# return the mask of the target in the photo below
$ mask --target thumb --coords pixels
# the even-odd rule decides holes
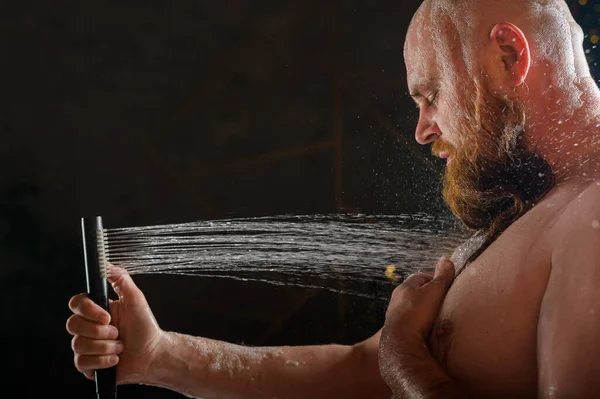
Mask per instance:
[[[136,285],[127,271],[123,268],[109,264],[108,267],[108,274],[107,281],[109,282],[121,301],[133,302],[143,300],[144,296],[141,290]]]
[[[432,282],[440,283],[444,285],[445,288],[449,288],[451,284],[455,277],[455,267],[452,261],[451,262],[448,258],[442,257],[436,266],[434,276]]]

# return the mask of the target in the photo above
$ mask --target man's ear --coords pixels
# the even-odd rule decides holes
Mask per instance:
[[[510,23],[500,23],[495,25],[490,34],[490,40],[493,50],[496,55],[496,61],[500,70],[500,78],[504,84],[516,87],[523,84],[528,74],[531,63],[531,57],[528,42],[523,32],[516,26]]]

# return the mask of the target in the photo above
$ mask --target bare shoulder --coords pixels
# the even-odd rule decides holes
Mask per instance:
[[[600,229],[600,179],[580,187],[577,191],[577,195],[573,197],[563,209],[558,217],[555,227],[555,231],[560,235],[565,234],[583,229],[589,229],[591,228]]]
[[[565,245],[566,242],[580,241],[582,245],[584,241],[589,245],[600,246],[600,180],[585,184],[576,189],[574,195],[565,205],[557,216],[550,233],[554,248],[557,249]]]
[[[600,277],[600,185],[594,183],[584,185],[572,185],[567,187],[568,200],[560,211],[553,227],[551,262],[551,269],[539,314],[537,354],[540,390],[547,392],[561,390],[562,396],[569,397],[598,397],[597,377],[600,372],[600,362],[594,361],[600,349],[600,341],[596,338],[600,327],[600,318],[592,316],[599,310],[600,292],[597,288]]]

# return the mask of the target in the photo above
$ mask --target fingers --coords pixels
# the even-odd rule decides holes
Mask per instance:
[[[74,361],[75,366],[77,370],[83,373],[87,378],[92,379],[94,378],[94,370],[108,368],[117,364],[119,360],[118,356],[114,354],[110,355],[99,356],[83,355],[75,354]]]
[[[82,336],[88,338],[99,340],[112,339],[116,339],[119,334],[118,329],[110,324],[106,325],[93,322],[80,315],[74,314],[67,319],[66,328],[69,333],[74,336]]]
[[[85,375],[85,377],[91,380],[95,380],[95,372],[92,370],[78,370],[81,372]]]
[[[81,336],[75,336],[72,340],[71,346],[74,352],[79,355],[92,355],[103,356],[118,355],[123,351],[124,347],[123,343],[117,340],[96,340]]]
[[[453,263],[448,258],[442,258],[437,264],[434,272],[425,272],[415,273],[406,278],[402,284],[403,287],[415,289],[419,288],[431,282],[431,283],[440,284],[446,288],[450,286],[455,277],[455,268]]]
[[[409,276],[403,281],[401,286],[407,288],[416,289],[423,286],[432,280],[433,280],[433,273],[427,272],[420,273],[414,273]]]
[[[128,274],[126,270],[123,268],[115,265],[111,263],[107,263],[108,278],[109,282],[110,282],[120,275]]]
[[[446,258],[442,258],[438,263],[436,267],[434,277],[432,281],[434,283],[441,283],[445,288],[449,288],[455,277],[455,267],[452,261]]]
[[[92,301],[87,295],[82,293],[72,297],[68,304],[69,308],[73,313],[93,322],[106,325],[109,324],[111,319],[110,314],[101,307]]]
[[[146,300],[141,290],[136,286],[128,272],[123,268],[109,264],[108,282],[111,283],[112,287],[119,297],[120,299],[124,299],[131,303],[139,302],[141,300]]]

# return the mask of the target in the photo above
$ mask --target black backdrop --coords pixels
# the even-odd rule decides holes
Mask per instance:
[[[421,1],[261,0],[149,2],[98,2],[14,0],[0,3],[2,100],[0,111],[0,266],[2,338],[2,385],[17,390],[15,397],[39,397],[45,394],[76,398],[94,397],[93,384],[75,371],[66,324],[69,296],[85,290],[79,222],[82,216],[102,215],[108,227],[172,223],[245,216],[350,212],[398,214],[422,212],[447,215],[438,192],[440,164],[412,139],[417,113],[407,95],[402,50],[407,23]],[[285,345],[358,342],[381,328],[385,305],[323,291],[208,278],[141,275],[136,277],[163,328],[251,345]],[[588,33],[586,44],[595,74],[595,49],[590,40],[597,31],[600,8],[593,2],[572,2],[571,8]],[[181,397],[172,392],[148,386],[121,387],[121,397]]]

